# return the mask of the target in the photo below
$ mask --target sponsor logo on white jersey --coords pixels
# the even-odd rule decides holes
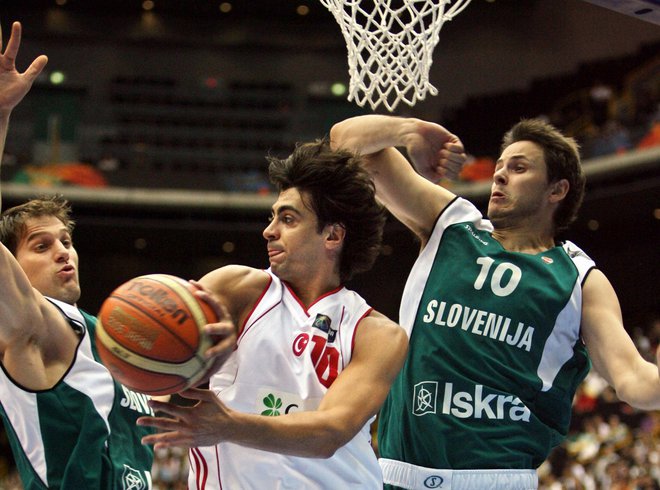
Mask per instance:
[[[315,410],[320,403],[320,399],[309,399],[305,400],[295,394],[275,391],[271,388],[261,388],[257,391],[256,398],[256,412],[262,415],[269,416],[277,416],[296,411],[308,411]]]

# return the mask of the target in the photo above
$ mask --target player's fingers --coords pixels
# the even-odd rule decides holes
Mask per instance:
[[[203,291],[207,291],[208,293],[208,289],[203,286],[199,281],[194,280],[190,279],[192,280],[187,281],[191,284],[197,289]]]
[[[206,334],[214,337],[218,337],[218,339],[224,338],[235,335],[236,330],[233,322],[228,319],[219,322],[206,324],[203,329]]]
[[[24,73],[24,75],[29,81],[31,84],[36,79],[46,65],[48,61],[48,59],[45,55],[41,55],[32,62],[32,63]]]
[[[228,310],[225,304],[220,302],[219,301],[220,313],[220,318],[225,320],[229,320],[231,318]]]
[[[466,154],[463,148],[455,145],[448,146],[450,147],[445,147],[439,151],[439,155],[444,159],[456,161],[464,160],[466,158]]]
[[[467,159],[466,153],[455,153],[445,149],[440,151],[438,161],[436,168],[437,172],[448,178],[454,178],[459,174]]]
[[[444,145],[452,145],[457,146],[463,148],[464,146],[462,142],[458,136],[453,134],[450,134],[447,143]]]
[[[178,436],[159,441],[154,444],[154,450],[168,449],[174,447],[189,448],[195,445],[192,442],[192,438],[188,437]]]
[[[169,432],[149,435],[145,436],[140,440],[143,445],[154,445],[154,449],[163,449],[175,446],[187,447],[191,438],[177,431]]]
[[[194,388],[190,388],[180,392],[181,393],[177,393],[184,398],[201,401],[212,401],[216,398],[214,393],[209,390],[205,389]]]
[[[13,68],[15,65],[15,61],[18,51],[20,45],[21,37],[21,26],[19,22],[14,22],[12,25],[11,34],[5,50],[3,54],[5,63],[5,68],[9,67]]]
[[[440,160],[440,164],[444,169],[454,171],[460,171],[467,159],[465,158],[445,158]]]
[[[160,401],[152,399],[150,399],[148,403],[151,408],[155,411],[165,414],[174,418],[180,418],[184,417],[187,407],[184,407],[170,403]]]
[[[215,357],[224,358],[219,361],[218,369],[226,359],[233,351],[235,347],[236,343],[234,336],[230,336],[218,342],[208,349],[206,351],[204,354],[207,359],[210,359]]]
[[[207,290],[202,289],[195,291],[194,295],[201,299],[211,306],[217,316],[221,320],[225,319],[230,318],[228,310],[224,304],[214,295]]]
[[[176,420],[163,417],[141,417],[136,420],[136,425],[140,426],[156,428],[161,430],[166,429],[171,429],[178,426],[179,422]]]

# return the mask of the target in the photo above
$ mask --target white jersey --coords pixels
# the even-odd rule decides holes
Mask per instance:
[[[238,411],[266,416],[280,416],[294,411],[315,410],[332,383],[350,361],[356,332],[360,321],[372,310],[359,295],[342,287],[321,297],[307,309],[289,288],[268,270],[271,281],[248,317],[238,338],[236,351],[210,382],[210,387],[227,406]],[[382,489],[382,475],[370,442],[370,420],[352,440],[327,459],[298,457],[254,449],[231,443],[222,443],[211,447],[191,448],[190,455],[189,490],[225,489],[318,489],[341,488]]]

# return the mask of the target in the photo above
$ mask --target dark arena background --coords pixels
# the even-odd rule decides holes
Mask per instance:
[[[94,314],[113,288],[138,274],[168,273],[192,279],[229,262],[267,267],[265,241],[261,235],[275,197],[266,177],[266,155],[286,156],[297,142],[325,136],[334,122],[371,111],[345,100],[349,80],[345,42],[332,15],[316,0],[112,0],[0,0],[0,19],[5,43],[13,19],[23,23],[23,40],[17,63],[21,72],[39,54],[49,55],[48,67],[12,116],[2,168],[3,210],[41,193],[62,192],[72,203],[77,225],[74,238],[80,257],[81,307]],[[439,93],[411,107],[399,104],[395,114],[437,121],[459,135],[473,159],[459,182],[442,183],[486,209],[493,158],[497,158],[501,135],[520,118],[543,116],[580,141],[589,185],[580,218],[564,236],[585,250],[610,279],[619,297],[627,329],[642,350],[657,345],[660,328],[658,293],[660,226],[660,4],[656,1],[474,0],[461,14],[443,26],[429,77]],[[419,247],[409,232],[390,218],[381,255],[373,269],[349,283],[376,308],[396,320],[401,291]],[[540,482],[544,489],[557,481],[569,488],[563,469],[589,466],[569,443],[556,451]],[[599,397],[594,404],[617,409],[630,429],[629,447],[642,415]],[[158,489],[176,488],[185,478],[185,454],[166,454],[162,458],[181,458],[178,478],[155,480]],[[575,415],[573,442],[586,432],[578,405]],[[5,459],[6,488],[12,488],[11,457],[7,449]],[[660,422],[654,414],[653,448],[659,453]]]

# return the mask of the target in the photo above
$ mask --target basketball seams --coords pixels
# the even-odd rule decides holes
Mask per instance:
[[[132,351],[119,343],[109,335],[99,319],[98,324],[100,328],[97,329],[97,336],[101,342],[110,353],[114,353],[119,351],[126,356],[122,357],[115,356],[120,360],[128,363],[131,365],[147,371],[154,372],[159,374],[176,375],[186,378],[197,375],[204,366],[204,363],[200,361],[199,357],[195,355],[183,362],[179,363],[160,361],[147,357],[141,355]]]
[[[178,277],[161,274],[142,276],[141,279],[149,279],[162,284],[169,288],[185,303],[199,330],[198,345],[194,355],[198,355],[204,351],[212,345],[210,338],[200,329],[210,321],[200,303],[192,291],[189,284]]]
[[[124,303],[132,309],[137,311],[145,317],[157,324],[172,337],[188,350],[190,355],[188,359],[197,354],[195,347],[188,342],[184,337],[179,334],[166,323],[163,322],[146,310],[139,304],[130,301],[121,296],[113,294],[109,297],[118,302]],[[112,339],[115,343],[117,339],[108,332],[106,332]],[[133,349],[128,349],[137,354],[138,352]],[[153,357],[154,361],[159,361],[159,359]],[[121,347],[125,349],[129,348],[125,346]]]
[[[129,363],[123,360],[102,343],[99,343],[99,353],[108,356],[112,356],[113,361],[111,366],[107,366],[113,377],[116,373],[112,370],[118,370],[123,373],[135,371],[138,375],[134,383],[126,382],[126,376],[122,376],[122,379],[116,380],[125,386],[136,391],[150,394],[151,395],[166,395],[186,389],[188,383],[192,381],[181,376],[173,376],[170,374],[163,374],[156,372],[150,371],[148,372],[157,377],[146,380],[140,378],[141,372],[145,369]],[[146,384],[153,383],[153,379],[158,379],[158,388],[146,387]],[[142,380],[141,384],[138,380]]]
[[[146,275],[148,276],[143,276],[139,279],[147,279],[164,285],[174,292],[185,304],[194,319],[199,329],[208,323],[208,319],[206,315],[194,294],[189,288],[187,283],[183,284],[177,278],[164,275]]]

